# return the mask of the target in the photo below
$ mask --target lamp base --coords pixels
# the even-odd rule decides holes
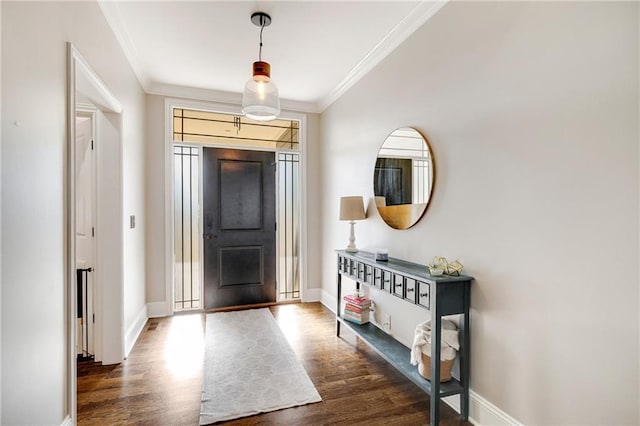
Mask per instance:
[[[355,241],[354,227],[355,223],[352,219],[350,222],[350,230],[349,243],[346,249],[345,250],[346,252],[353,253],[358,252],[358,249],[356,248]]]

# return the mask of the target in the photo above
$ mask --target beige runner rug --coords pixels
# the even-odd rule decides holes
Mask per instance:
[[[268,308],[250,310],[207,314],[206,320],[204,375],[200,419],[200,425],[208,424],[321,401],[321,398]]]

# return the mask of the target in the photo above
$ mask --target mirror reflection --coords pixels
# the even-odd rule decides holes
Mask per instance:
[[[381,217],[391,227],[397,229],[407,229],[414,225],[421,217],[426,209],[429,202],[432,190],[434,177],[434,165],[431,151],[426,139],[414,128],[400,128],[395,130],[386,138],[379,151],[374,171],[374,192],[376,206]]]

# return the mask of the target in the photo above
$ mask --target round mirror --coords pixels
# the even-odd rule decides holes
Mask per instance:
[[[424,213],[431,197],[434,179],[434,164],[431,151],[427,141],[415,128],[398,128],[387,137],[379,150],[375,166],[373,182],[376,207],[383,220],[394,229],[407,229],[417,223]]]

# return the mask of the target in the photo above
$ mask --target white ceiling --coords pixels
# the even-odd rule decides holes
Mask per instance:
[[[349,2],[327,1],[205,1],[195,2],[173,1],[101,1],[100,6],[146,92],[225,101],[237,101],[247,80],[251,77],[251,64],[258,59],[259,29],[250,22],[252,12],[262,11],[271,15],[272,23],[263,33],[263,59],[271,64],[272,79],[278,86],[284,108],[321,112],[443,6],[445,2],[395,1],[363,1]]]

